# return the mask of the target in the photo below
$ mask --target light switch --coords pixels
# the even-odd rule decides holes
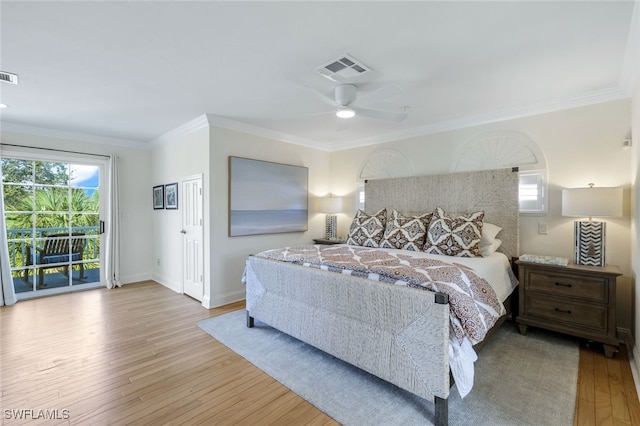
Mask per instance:
[[[547,235],[548,233],[548,224],[544,222],[540,222],[542,223],[538,223],[538,233],[543,235]]]

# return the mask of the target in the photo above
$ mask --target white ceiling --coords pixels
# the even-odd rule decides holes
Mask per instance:
[[[334,150],[537,113],[630,97],[637,58],[637,19],[633,21],[634,1],[405,2],[321,1],[312,2],[174,1],[40,2],[0,1],[1,39],[0,70],[19,74],[19,86],[0,83],[0,101],[10,106],[0,112],[3,126],[30,126],[147,143],[205,113],[215,122],[322,149]],[[408,105],[408,118],[399,124],[357,116],[345,127],[314,91],[330,92],[336,84],[312,70],[346,52],[374,70],[356,81],[361,96],[390,83],[400,86],[405,93],[375,103],[374,108],[398,111]]]

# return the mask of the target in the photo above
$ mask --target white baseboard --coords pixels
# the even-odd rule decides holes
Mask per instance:
[[[174,281],[163,276],[158,274],[152,274],[152,275],[151,279],[168,288],[172,290],[177,293],[182,294],[182,284],[183,283]]]
[[[240,301],[245,299],[246,293],[244,289],[223,294],[214,296],[214,297],[203,295],[202,306],[209,309],[226,305],[232,303]],[[182,295],[182,282],[177,282],[159,274],[154,273],[149,277],[144,277],[143,279],[139,279],[136,281],[152,280]],[[135,281],[129,281],[126,283],[137,282]]]
[[[207,298],[203,298],[203,306],[209,309],[225,305],[243,300],[246,298],[246,293],[244,289],[242,290],[236,291],[215,296]],[[205,306],[205,300],[207,300],[207,304]]]
[[[206,308],[207,309],[211,309],[210,303],[211,303],[210,297],[206,295],[203,295],[202,304],[202,306]]]
[[[123,276],[119,279],[123,285],[141,282],[143,281],[147,281],[152,279],[152,277],[150,273],[147,273],[143,274],[139,274]]]
[[[246,299],[245,298],[245,289],[218,295],[214,297],[204,295],[201,303],[206,309],[210,309]],[[177,282],[159,274],[152,274],[150,279],[182,295],[182,282]]]
[[[636,347],[633,336],[630,332],[625,339],[625,343],[627,346],[629,354],[629,360],[633,378],[636,389],[638,395],[640,395],[640,364],[639,366],[640,358],[640,348]]]

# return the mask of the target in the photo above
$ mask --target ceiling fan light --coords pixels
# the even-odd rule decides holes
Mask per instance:
[[[351,118],[355,116],[355,112],[353,109],[345,107],[340,107],[336,112],[336,116],[340,118]]]

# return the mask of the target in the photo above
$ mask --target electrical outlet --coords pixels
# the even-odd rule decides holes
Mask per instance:
[[[542,223],[538,223],[538,233],[543,235],[547,235],[548,233],[548,224],[544,222],[540,222]]]

